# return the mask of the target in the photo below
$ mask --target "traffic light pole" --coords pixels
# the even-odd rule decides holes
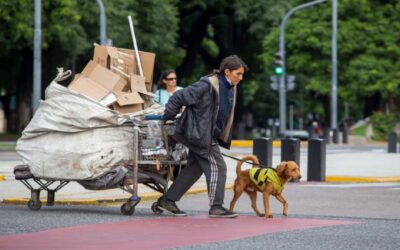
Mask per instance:
[[[286,131],[286,95],[285,76],[286,72],[285,63],[285,26],[287,21],[292,14],[298,10],[322,3],[328,0],[318,0],[299,5],[291,9],[284,17],[281,23],[280,28],[279,53],[282,59],[282,73],[280,77],[279,92],[279,109],[280,127],[279,131],[280,137],[284,135]]]

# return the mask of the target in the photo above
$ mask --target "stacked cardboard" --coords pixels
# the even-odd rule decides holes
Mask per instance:
[[[151,105],[152,101],[152,92],[151,94],[155,57],[154,53],[138,51],[143,71],[143,76],[140,76],[134,51],[132,50],[107,46],[95,45],[93,60],[90,60],[89,62],[80,74],[76,74],[73,80],[68,87],[70,89],[99,102],[102,104],[122,113],[128,113],[140,111]]]

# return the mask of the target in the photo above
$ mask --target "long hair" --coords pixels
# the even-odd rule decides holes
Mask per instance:
[[[161,74],[159,79],[157,83],[158,89],[166,89],[166,84],[163,82],[169,74],[174,73],[176,74],[176,71],[173,69],[170,69],[163,71]]]

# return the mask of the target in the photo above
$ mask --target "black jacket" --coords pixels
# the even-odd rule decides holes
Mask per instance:
[[[177,114],[181,111],[182,107],[186,107],[182,115],[176,122],[176,130],[174,138],[185,145],[190,149],[201,155],[208,155],[213,140],[212,136],[218,112],[219,101],[218,90],[218,85],[219,83],[216,76],[210,76],[214,78],[214,84],[211,83],[209,76],[203,77],[197,82],[185,88],[174,93],[170,98],[166,105],[163,120],[173,120]],[[231,125],[229,128],[229,139],[224,141],[217,138],[220,145],[229,149],[231,142]]]

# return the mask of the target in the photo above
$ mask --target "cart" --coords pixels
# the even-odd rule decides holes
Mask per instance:
[[[181,144],[173,140],[169,133],[174,124],[164,124],[160,120],[160,115],[149,115],[144,117],[143,121],[136,120],[132,122],[134,136],[133,160],[126,161],[123,167],[124,171],[122,178],[118,177],[119,182],[97,189],[100,190],[119,188],[131,194],[131,196],[120,208],[121,213],[125,215],[134,215],[135,207],[140,201],[138,194],[138,183],[142,184],[158,192],[163,193],[167,191],[169,181],[174,179],[182,168],[186,166],[187,152],[186,148]],[[15,179],[20,180],[31,192],[31,197],[27,204],[28,208],[35,211],[40,210],[42,203],[40,199],[40,191],[47,191],[47,206],[54,206],[55,202],[55,193],[67,185],[71,180],[55,179],[45,179],[37,178],[30,173],[28,165],[19,165],[14,168]],[[153,204],[152,211],[157,214],[163,212]],[[84,182],[77,181],[81,184]]]

